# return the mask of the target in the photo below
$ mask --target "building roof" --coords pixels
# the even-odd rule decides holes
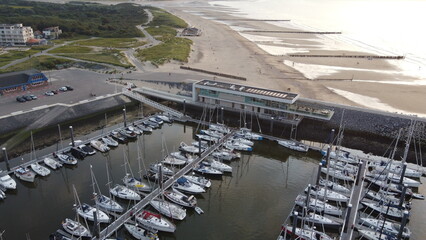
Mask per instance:
[[[293,102],[294,101],[298,98],[298,94],[292,93],[273,90],[254,87],[236,84],[230,83],[226,83],[217,81],[207,80],[203,80],[195,84],[200,85],[211,87],[223,89],[225,89],[229,91],[240,92],[268,97],[276,98],[286,100],[284,101],[289,101]]]
[[[40,71],[33,69],[31,70],[21,71],[19,72],[15,72],[0,74],[0,88],[1,88],[18,85],[28,82],[29,76],[35,74],[40,73]]]

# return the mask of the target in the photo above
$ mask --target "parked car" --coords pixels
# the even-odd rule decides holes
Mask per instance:
[[[19,96],[15,99],[19,102],[26,102],[25,98],[21,97],[23,96]]]
[[[50,91],[54,94],[58,94],[58,90],[52,90]]]
[[[68,85],[66,86],[64,87],[66,87],[68,91],[73,91],[74,89],[74,88]]]
[[[67,91],[67,87],[62,87],[58,89],[60,90],[58,91],[63,91],[63,92]]]
[[[55,94],[51,91],[50,91],[43,93],[47,96],[52,96]]]
[[[38,99],[37,96],[33,95],[29,95],[32,99],[33,100],[37,100]]]
[[[30,101],[34,99],[32,97],[28,95],[23,95],[25,96],[22,96],[26,101]]]

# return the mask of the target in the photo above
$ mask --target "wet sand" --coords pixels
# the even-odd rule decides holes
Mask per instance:
[[[264,50],[275,46],[278,50],[284,46],[283,53],[290,49],[307,52],[294,54],[360,55],[373,55],[367,52],[348,50],[344,43],[336,42],[326,47],[318,40],[320,36],[309,34],[236,32],[243,30],[301,31],[294,28],[287,28],[260,21],[227,21],[225,25],[222,20],[214,19],[239,19],[229,14],[235,13],[233,9],[209,6],[207,1],[187,2],[173,1],[175,2],[163,2],[155,4],[184,19],[189,25],[202,29],[202,36],[189,38],[194,41],[189,61],[186,65],[191,67],[246,77],[248,81],[241,83],[249,85],[299,93],[302,97],[355,106],[359,106],[394,112],[407,112],[415,114],[426,114],[426,105],[416,103],[426,102],[425,86],[416,86],[378,83],[385,80],[406,81],[416,80],[411,76],[404,76],[400,70],[392,62],[398,60],[335,58],[314,58],[290,57],[286,54],[275,56]],[[370,105],[349,94],[337,94],[329,88],[342,90],[357,95],[372,97],[377,104]],[[337,66],[327,75],[319,75],[314,72],[318,65]],[[181,72],[178,64],[167,64],[154,71],[172,71]],[[313,77],[305,76],[297,69],[313,70]],[[255,42],[247,40],[242,34],[259,40]],[[352,80],[373,80],[378,82],[365,83]],[[256,43],[261,43],[264,48],[260,48]],[[241,82],[237,80],[226,80],[228,81]]]

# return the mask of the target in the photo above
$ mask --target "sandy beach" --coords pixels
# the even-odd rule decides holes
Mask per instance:
[[[426,116],[426,106],[419,104],[426,101],[426,84],[414,84],[419,78],[405,74],[398,66],[400,60],[390,60],[359,58],[329,58],[307,57],[290,57],[289,54],[355,55],[374,55],[369,51],[355,50],[344,43],[320,35],[310,34],[284,33],[265,33],[249,32],[255,30],[282,31],[302,31],[296,28],[275,25],[270,22],[258,21],[244,21],[244,18],[235,15],[235,9],[221,6],[212,6],[206,0],[192,2],[180,1],[149,2],[149,4],[163,8],[185,20],[188,24],[202,30],[202,36],[190,38],[194,41],[189,61],[186,65],[190,67],[230,74],[247,78],[243,84],[299,93],[302,97],[355,106],[366,107],[385,111]],[[153,71],[183,72],[178,67],[182,64],[169,63]],[[234,81],[241,83],[237,80],[226,79],[226,81]],[[389,80],[392,84],[382,82]],[[398,83],[403,80],[405,84]]]

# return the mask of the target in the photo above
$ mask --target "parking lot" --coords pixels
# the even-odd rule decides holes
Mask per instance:
[[[75,69],[65,69],[58,71],[44,72],[47,77],[49,78],[48,85],[41,86],[27,91],[18,91],[0,96],[0,116],[9,114],[14,112],[30,110],[37,107],[58,103],[63,103],[70,104],[99,96],[114,93],[116,89],[114,85],[107,84],[105,80],[112,75],[101,74],[85,70]],[[16,98],[23,95],[34,95],[38,98],[35,100],[24,102],[18,102]],[[73,91],[60,91],[58,89],[67,85],[73,87]],[[58,94],[51,96],[44,95],[46,91],[58,90]],[[122,89],[118,89],[119,92]]]

